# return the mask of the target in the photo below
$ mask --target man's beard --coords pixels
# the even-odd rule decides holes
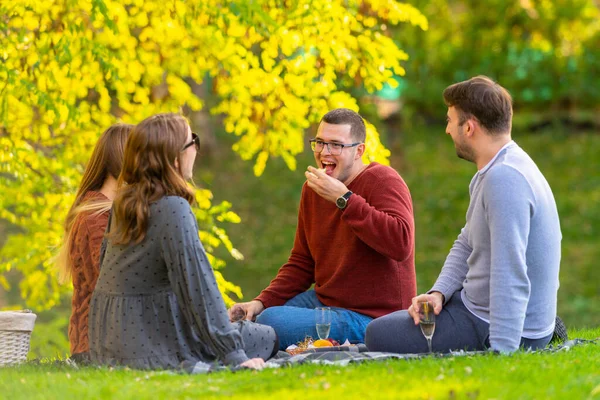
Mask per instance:
[[[458,157],[467,161],[471,162],[475,162],[475,159],[474,154],[471,148],[464,146],[460,146],[462,147],[456,147],[456,153]]]
[[[470,162],[475,162],[475,154],[472,147],[469,146],[464,139],[463,133],[461,131],[458,136],[457,140],[455,142],[455,148],[457,156],[460,158]]]

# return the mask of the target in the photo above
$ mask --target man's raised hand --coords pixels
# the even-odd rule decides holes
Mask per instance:
[[[348,192],[346,185],[337,179],[333,178],[326,174],[325,169],[318,169],[309,165],[305,174],[308,186],[316,192],[320,196],[329,201],[334,202],[341,196]]]

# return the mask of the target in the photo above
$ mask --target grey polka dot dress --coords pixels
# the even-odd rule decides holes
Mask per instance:
[[[168,196],[151,205],[147,235],[141,243],[127,246],[113,246],[105,239],[103,244],[100,274],[90,303],[89,326],[90,360],[95,363],[147,369],[178,368],[183,364],[214,363],[236,366],[249,358],[260,357],[267,360],[273,352],[277,340],[274,330],[270,327],[249,322],[230,323],[223,299],[218,289],[213,271],[198,236],[196,220],[189,205],[184,198]]]

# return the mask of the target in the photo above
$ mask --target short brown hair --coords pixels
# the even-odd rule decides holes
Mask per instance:
[[[330,111],[322,117],[321,122],[336,125],[350,125],[351,129],[350,132],[353,139],[359,142],[364,142],[366,138],[366,127],[363,118],[357,113],[349,109],[343,108],[338,108]]]
[[[456,108],[460,119],[458,123],[462,125],[468,118],[475,117],[484,128],[491,134],[500,134],[509,132],[511,128],[512,118],[512,98],[508,91],[490,78],[480,75],[465,81],[453,84],[446,88],[443,93],[444,100],[447,106]]]

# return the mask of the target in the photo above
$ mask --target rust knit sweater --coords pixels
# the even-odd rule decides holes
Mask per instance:
[[[324,199],[306,185],[303,186],[294,245],[288,262],[282,266],[274,280],[257,298],[267,307],[282,305],[288,300],[309,288],[314,283],[318,299],[327,306],[344,308],[373,317],[377,317],[408,307],[416,292],[416,281],[414,259],[414,222],[412,202],[408,187],[394,169],[376,163],[372,163],[351,182],[348,188],[354,192],[344,210],[338,209],[335,204]]]
[[[88,338],[88,323],[89,303],[99,275],[99,258],[101,245],[108,221],[108,212],[99,214],[87,213],[79,214],[74,221],[70,255],[72,266],[72,279],[74,288],[72,299],[72,312],[69,325],[68,335],[72,354],[82,353],[89,351]],[[89,190],[84,196],[83,201],[96,200],[109,200],[101,193]]]

